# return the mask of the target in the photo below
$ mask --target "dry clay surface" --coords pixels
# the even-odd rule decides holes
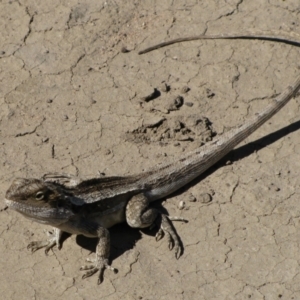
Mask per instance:
[[[0,1],[0,111],[1,159],[0,177],[1,199],[14,177],[40,177],[50,171],[93,177],[101,173],[107,175],[127,175],[141,172],[198,147],[236,125],[265,106],[300,74],[299,47],[278,42],[247,40],[196,41],[177,44],[139,56],[138,51],[153,44],[173,38],[204,33],[242,32],[246,30],[282,30],[300,33],[300,0],[277,0],[133,1],[104,1],[100,0],[82,1],[20,1]],[[0,207],[0,292],[5,299],[300,299],[300,131],[299,96],[200,179],[187,188],[159,204],[171,214],[188,218],[189,223],[174,223],[185,247],[182,257],[177,261],[173,252],[168,250],[166,239],[155,242],[156,229],[139,231],[123,224],[111,229],[111,264],[120,271],[118,275],[106,270],[102,285],[97,286],[97,274],[82,281],[79,268],[95,250],[95,240],[73,236],[66,238],[60,251],[54,248],[46,258],[43,249],[32,254],[26,248],[31,241],[44,239],[46,226],[33,222],[6,208],[3,200]]]

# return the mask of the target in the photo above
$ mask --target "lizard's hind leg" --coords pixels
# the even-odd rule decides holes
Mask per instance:
[[[150,200],[142,193],[140,193],[132,197],[128,202],[126,208],[126,218],[127,222],[131,227],[136,228],[140,228],[151,227],[158,224],[159,230],[156,235],[156,241],[160,240],[165,234],[168,237],[169,247],[170,250],[174,248],[176,258],[179,258],[182,252],[182,248],[180,240],[172,225],[170,221],[176,220],[186,222],[186,220],[180,217],[168,217],[167,215],[160,213],[157,209],[149,207]]]

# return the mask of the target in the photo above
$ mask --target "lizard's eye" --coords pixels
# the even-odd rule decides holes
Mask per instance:
[[[44,197],[44,193],[40,191],[38,192],[37,192],[35,197],[37,201],[38,200],[42,200]]]

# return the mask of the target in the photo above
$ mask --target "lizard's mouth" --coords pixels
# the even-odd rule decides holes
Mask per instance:
[[[13,201],[6,199],[8,198],[5,198],[5,202],[8,207],[12,206],[11,205],[11,202]]]
[[[5,199],[5,203],[9,209],[10,208],[13,209],[18,210],[17,208],[18,206],[16,202],[8,199],[6,197]]]
[[[5,198],[5,202],[8,207],[20,213],[26,217],[35,221],[46,224],[49,224],[53,226],[58,225],[65,222],[66,218],[69,218],[73,213],[70,214],[70,211],[63,208],[40,207],[36,207],[32,206],[28,207],[28,205],[15,201]]]
[[[22,212],[28,211],[29,210],[28,207],[25,206],[18,202],[5,198],[5,202],[8,207],[15,210]],[[29,209],[33,212],[34,212],[34,209]]]

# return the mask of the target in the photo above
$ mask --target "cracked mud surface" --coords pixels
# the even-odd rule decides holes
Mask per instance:
[[[14,177],[39,177],[48,172],[59,172],[91,176],[101,173],[108,175],[126,175],[140,172],[201,145],[206,141],[236,125],[269,103],[269,99],[280,92],[299,75],[299,48],[281,43],[249,40],[196,41],[178,44],[139,56],[138,51],[164,40],[203,33],[240,32],[244,29],[277,30],[300,32],[298,0],[285,1],[265,0],[198,1],[90,1],[83,3],[76,1],[20,1],[0,1],[0,115],[1,153],[0,183],[2,198]],[[96,275],[83,281],[79,269],[95,246],[95,241],[74,236],[67,238],[61,251],[54,249],[47,258],[42,250],[32,254],[25,248],[30,241],[44,239],[43,229],[50,228],[28,220],[1,204],[0,231],[1,264],[0,289],[6,299],[300,299],[300,205],[299,96],[193,185],[161,203],[170,215],[179,215],[189,220],[188,224],[174,223],[185,247],[179,261],[168,249],[166,240],[155,242],[154,231],[139,231],[122,224],[112,228],[112,265],[120,270],[118,274],[106,271],[102,285],[98,287]],[[156,99],[143,99],[155,90],[160,91]]]

